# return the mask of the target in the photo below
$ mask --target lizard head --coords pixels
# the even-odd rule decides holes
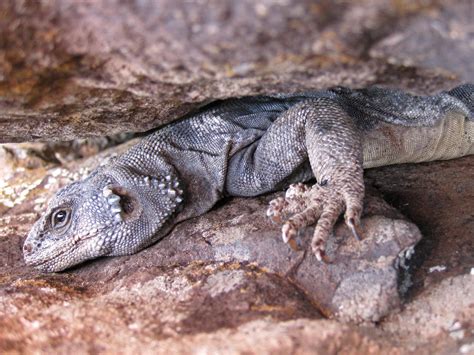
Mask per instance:
[[[123,255],[135,253],[162,237],[170,228],[170,220],[182,201],[182,193],[176,175],[170,174],[154,177],[146,176],[129,168],[116,166],[112,169],[104,167],[99,168],[83,181],[73,183],[60,190],[48,203],[46,211],[33,226],[24,243],[23,249],[25,262],[44,272],[53,272],[60,271],[87,260],[102,256]]]

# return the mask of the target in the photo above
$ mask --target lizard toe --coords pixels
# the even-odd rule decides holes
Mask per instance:
[[[361,240],[360,225],[361,217],[363,209],[363,199],[351,198],[347,199],[347,197],[345,201],[346,208],[345,217],[344,215],[345,222],[347,226],[350,230],[353,235],[357,240]]]
[[[317,222],[316,226],[311,243],[312,249],[318,260],[324,260],[324,256],[320,251],[324,252],[326,243],[332,233],[335,224],[340,215],[343,210],[343,204],[342,199],[338,199],[337,197],[331,201],[324,208]]]
[[[273,223],[278,223],[278,224],[282,223],[283,219],[283,212],[284,208],[288,205],[288,202],[282,197],[278,197],[278,198],[271,200],[268,208],[266,214]]]
[[[287,190],[285,194],[285,198],[289,199],[294,198],[303,197],[305,193],[309,191],[311,189],[309,186],[302,183],[297,183],[295,184],[291,184]]]
[[[310,187],[301,183],[296,184],[292,184],[285,193],[285,197],[279,197],[270,201],[266,214],[272,222],[280,224],[290,216],[304,211],[307,207],[308,198],[306,197],[308,191],[310,191]]]

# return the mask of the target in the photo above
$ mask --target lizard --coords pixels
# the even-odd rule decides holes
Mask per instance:
[[[325,90],[300,93],[231,98],[213,102],[153,132],[120,156],[97,168],[83,180],[74,182],[58,191],[49,201],[45,212],[33,226],[23,245],[25,263],[45,272],[57,272],[96,257],[134,254],[160,240],[179,222],[204,214],[225,196],[256,196],[288,188],[286,195],[270,201],[267,212],[268,218],[282,224],[282,239],[291,244],[298,230],[316,224],[310,247],[318,260],[326,262],[325,245],[338,218],[343,214],[345,222],[355,237],[360,238],[358,231],[363,208],[364,190],[363,169],[391,164],[412,163],[454,158],[474,153],[474,84],[466,84],[431,96],[418,96],[402,90],[374,86],[360,89],[337,87]],[[315,178],[316,182],[311,186],[301,184]]]

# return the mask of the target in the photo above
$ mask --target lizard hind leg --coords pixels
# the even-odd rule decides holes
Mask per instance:
[[[354,121],[336,101],[329,99],[319,99],[309,100],[298,107],[291,114],[297,117],[305,117],[304,139],[307,152],[313,173],[319,183],[310,188],[290,188],[286,198],[275,200],[271,205],[267,214],[277,222],[281,221],[288,214],[293,214],[283,222],[282,230],[283,240],[288,243],[294,239],[300,229],[315,224],[315,229],[311,243],[312,250],[319,261],[327,261],[325,250],[326,243],[332,233],[335,224],[341,214],[345,211],[345,221],[354,236],[359,239],[358,227],[363,209],[364,190],[361,141],[359,132]]]
[[[314,101],[312,107],[306,108],[309,117],[306,122],[305,133],[309,159],[316,179],[323,185],[318,193],[324,197],[322,202],[314,198],[314,203],[322,203],[322,213],[317,222],[311,245],[314,253],[319,260],[325,260],[325,244],[332,232],[334,226],[341,213],[345,211],[344,220],[356,239],[361,239],[357,231],[361,218],[365,188],[363,179],[362,152],[361,136],[355,122],[338,102],[331,100]]]

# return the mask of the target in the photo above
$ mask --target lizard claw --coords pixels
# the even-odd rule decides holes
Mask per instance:
[[[270,219],[273,223],[281,224],[283,219],[282,214],[283,209],[287,206],[287,202],[284,198],[280,197],[271,201],[270,202],[266,214]]]
[[[295,237],[297,233],[297,230],[293,224],[289,221],[282,226],[282,238],[285,243],[287,243]]]
[[[327,264],[331,263],[331,261],[328,257],[323,249],[318,249],[314,251],[313,251],[317,260],[320,262]]]
[[[346,220],[346,224],[351,231],[356,240],[360,241],[363,239],[360,237],[360,233],[358,231],[358,224],[356,225],[354,218],[350,218]]]
[[[285,219],[284,216],[290,215],[282,225],[282,238],[285,243],[289,243],[292,248],[299,230],[311,225],[315,225],[315,229],[311,244],[313,252],[318,260],[322,262],[329,263],[330,261],[325,252],[325,246],[328,239],[331,235],[334,226],[341,213],[346,209],[346,224],[355,238],[360,241],[359,222],[362,209],[363,189],[352,191],[337,185],[322,186],[316,184],[310,188],[301,184],[292,185],[284,198],[280,197],[270,202],[270,204],[267,214],[273,222],[280,223]]]

